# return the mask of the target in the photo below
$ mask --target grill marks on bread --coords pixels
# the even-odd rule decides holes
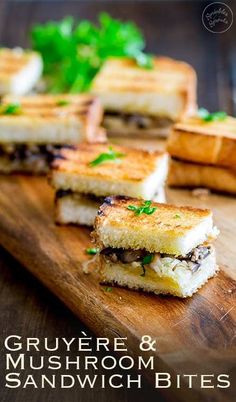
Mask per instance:
[[[5,78],[9,77],[9,78],[13,75],[19,73],[22,69],[26,67],[29,62],[31,61],[32,57],[35,53],[33,52],[27,52],[19,50],[3,49],[5,48],[1,49],[0,50],[0,78]]]
[[[195,74],[192,68],[187,63],[181,62],[164,57],[160,57],[158,58],[154,58],[154,68],[149,70],[144,69],[139,67],[134,60],[124,58],[120,59],[112,58],[106,62],[101,71],[95,79],[93,87],[94,90],[103,90],[106,88],[110,90],[139,92],[146,91],[154,92],[160,90],[173,90],[173,88],[177,89],[180,91],[184,91],[191,80],[195,78]]]
[[[136,207],[142,206],[142,200],[134,198],[127,198],[111,196],[106,199],[101,207],[95,220],[94,235],[99,248],[108,247],[119,248],[131,248],[135,250],[143,248],[150,252],[164,253],[176,255],[182,255],[186,254],[198,245],[208,241],[213,232],[212,212],[207,209],[200,209],[189,207],[182,207],[171,205],[152,202],[150,206],[155,208],[155,211],[150,215],[143,213],[137,216],[134,211],[128,209],[129,205]]]
[[[102,179],[117,180],[126,180],[140,182],[149,176],[155,169],[157,163],[166,157],[166,153],[162,151],[148,151],[116,145],[112,145],[112,149],[125,155],[124,157],[120,158],[120,163],[113,163],[112,166],[110,162],[103,163],[92,168],[89,165],[90,162],[100,155],[99,154],[108,152],[110,144],[100,144],[96,143],[92,144],[88,144],[84,143],[79,145],[74,150],[66,149],[62,149],[63,160],[55,161],[53,168],[58,172],[62,172],[80,175],[85,175],[89,177],[93,177]]]
[[[10,103],[19,103],[20,105],[22,115],[29,117],[41,117],[46,118],[55,117],[59,118],[70,117],[78,117],[82,119],[88,116],[92,107],[96,107],[98,101],[91,96],[85,95],[72,96],[68,95],[59,95],[55,96],[47,95],[39,95],[35,96],[29,96],[23,97],[7,96],[3,98],[1,105],[7,105]],[[69,103],[60,106],[60,101],[62,100]]]

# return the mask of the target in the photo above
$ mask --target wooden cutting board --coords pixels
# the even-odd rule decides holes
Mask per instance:
[[[83,227],[64,227],[56,226],[53,221],[53,193],[45,178],[17,176],[6,177],[0,176],[0,244],[4,247],[71,309],[92,330],[98,335],[111,338],[119,336],[128,338],[127,342],[129,353],[134,356],[140,355],[139,344],[141,337],[147,334],[156,340],[157,351],[153,353],[156,360],[155,370],[173,373],[173,387],[162,391],[172,401],[233,401],[233,385],[228,389],[199,389],[199,382],[190,390],[186,387],[176,390],[174,374],[212,374],[224,373],[233,375],[235,359],[235,323],[236,311],[235,307],[236,273],[236,200],[230,197],[211,195],[202,200],[193,196],[190,191],[168,190],[168,201],[184,205],[188,204],[201,207],[209,207],[213,209],[216,223],[222,232],[216,244],[221,272],[190,299],[182,300],[170,297],[158,297],[114,287],[109,293],[105,287],[100,285],[96,272],[87,275],[83,273],[82,262],[89,258],[85,253],[85,249],[90,246],[90,231]],[[154,371],[149,371],[149,380],[153,381]]]

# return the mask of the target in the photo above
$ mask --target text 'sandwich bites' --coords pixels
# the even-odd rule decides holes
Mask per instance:
[[[92,226],[98,209],[106,196],[123,194],[140,198],[157,199],[164,203],[164,184],[166,179],[168,167],[168,157],[166,153],[157,151],[152,152],[115,145],[103,144],[82,144],[73,150],[65,149],[61,150],[61,159],[55,160],[52,166],[52,170],[50,176],[50,181],[56,192],[56,222],[64,224],[71,223]]]
[[[127,136],[131,135],[152,136],[166,136],[173,123],[179,120],[185,115],[194,112],[196,108],[196,74],[193,68],[186,63],[163,57],[155,57],[153,60],[153,68],[147,69],[139,67],[134,60],[123,58],[112,58],[106,61],[100,72],[96,76],[92,84],[91,92],[100,97],[105,111],[104,120],[104,126],[108,130],[108,134],[123,135]]]
[[[17,95],[24,95],[32,90],[35,85],[39,79],[42,73],[43,69],[43,64],[41,56],[37,52],[26,50],[21,49],[23,48],[15,48],[11,49],[5,48],[0,48],[0,96],[8,94]]]
[[[204,108],[205,112],[205,118],[201,118],[199,115],[187,118],[175,125],[168,140],[167,149],[171,156],[169,173],[168,178],[168,185],[176,187],[186,187],[190,188],[205,187],[213,190],[232,194],[236,194],[236,119],[227,115],[223,112],[209,113]]]
[[[10,96],[5,96],[0,104],[0,172],[6,173],[17,172],[44,173],[48,171],[50,163],[53,159],[54,155],[65,145],[69,147],[84,141],[91,142],[95,142],[104,141],[106,138],[104,130],[100,126],[103,114],[102,108],[99,100],[89,95],[37,95],[24,97]]]
[[[214,248],[212,242],[219,232],[213,225],[212,214],[211,210],[186,207],[180,207],[135,199],[126,197],[107,197],[99,210],[96,218],[93,235],[96,245],[100,251],[97,256],[102,282],[109,284],[123,286],[136,290],[140,289],[149,292],[153,292],[157,294],[168,294],[181,297],[192,296],[207,280],[215,275],[217,268]]]

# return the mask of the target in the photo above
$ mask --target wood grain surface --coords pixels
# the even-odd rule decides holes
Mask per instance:
[[[23,388],[11,389],[5,387],[5,356],[6,352],[2,340],[9,335],[16,334],[22,337],[23,343],[27,337],[36,337],[42,340],[46,338],[53,342],[56,337],[69,339],[79,337],[82,331],[94,340],[92,346],[95,351],[95,336],[76,316],[34,277],[26,270],[8,253],[0,247],[0,276],[1,280],[0,289],[0,312],[1,322],[0,351],[1,355],[0,364],[0,398],[1,402],[80,402],[109,402],[124,402],[143,402],[148,395],[149,401],[155,401],[162,402],[159,393],[152,389],[147,381],[143,381],[141,389],[114,388],[102,389],[98,383],[93,389],[87,387],[79,389],[77,387],[66,389],[57,388],[53,389],[47,387],[42,389]],[[26,380],[28,374],[32,373],[27,362],[21,379]],[[65,349],[60,342],[57,354],[63,359],[66,353]],[[34,375],[36,383],[40,384],[41,371],[35,370]],[[76,367],[72,365],[69,373],[75,377],[78,373]],[[99,361],[106,355],[104,351],[95,352]],[[70,353],[72,358],[78,353],[75,344]],[[113,369],[110,374],[123,374],[123,370]],[[30,353],[37,362],[38,352],[34,350]],[[94,372],[92,366],[86,373],[93,377]],[[50,377],[52,371],[46,368],[43,372]],[[21,352],[27,353],[25,343]],[[65,374],[63,367],[57,374]],[[106,370],[100,370],[100,374],[107,374]],[[79,373],[84,374],[83,367]],[[92,351],[87,355],[95,355]]]
[[[128,338],[129,352],[134,355],[140,354],[138,347],[140,339],[145,333],[156,339],[158,347],[156,352],[157,360],[156,369],[171,371],[175,373],[232,373],[235,361],[235,301],[236,283],[233,278],[235,267],[235,256],[232,239],[236,232],[236,222],[231,219],[236,213],[235,199],[211,195],[205,201],[193,198],[190,192],[172,189],[168,194],[169,201],[184,204],[211,206],[216,212],[216,223],[222,231],[217,247],[218,260],[222,271],[191,299],[181,300],[169,297],[157,297],[114,287],[112,292],[107,292],[100,284],[96,272],[87,275],[83,273],[82,264],[87,258],[85,250],[90,244],[89,230],[85,228],[56,226],[53,222],[53,193],[44,178],[16,176],[4,177],[0,177],[0,243],[75,313],[91,329],[97,334],[112,338],[117,335]],[[208,396],[217,401],[230,401],[231,395],[217,389],[210,392],[210,396],[204,391],[204,400],[199,390],[191,390],[191,400],[201,401],[207,400]],[[183,398],[184,389],[175,391],[174,401],[179,397]]]

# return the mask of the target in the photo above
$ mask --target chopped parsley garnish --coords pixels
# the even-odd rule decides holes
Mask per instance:
[[[125,157],[125,154],[115,151],[112,147],[108,147],[108,152],[102,153],[95,159],[90,162],[88,166],[93,167],[105,162],[112,161],[118,162],[119,160],[119,158]]]
[[[112,292],[112,287],[106,287],[102,286],[101,289],[103,292]]]
[[[86,251],[86,253],[90,255],[94,255],[98,253],[99,251],[99,249],[97,248],[87,248]]]
[[[1,109],[1,114],[7,115],[11,115],[20,114],[22,110],[21,111],[21,107],[19,103],[8,103],[10,104],[2,105],[0,111]]]
[[[141,264],[143,272],[141,273],[143,274],[139,275],[144,277],[146,273],[145,265],[146,265],[150,264],[153,260],[154,259],[154,255],[152,254],[147,254],[142,260]]]
[[[222,121],[227,117],[227,113],[223,111],[219,111],[212,113],[210,113],[207,109],[203,108],[200,108],[198,111],[198,115],[203,121],[208,122],[218,121]]]
[[[129,205],[127,208],[127,209],[132,211],[135,212],[135,215],[140,215],[144,213],[145,214],[150,215],[156,211],[157,207],[152,207],[151,205],[152,201],[148,200],[149,201],[144,201],[144,202],[141,206]]]
[[[56,102],[57,106],[65,106],[70,104],[70,101],[65,99],[60,99]]]
[[[107,292],[111,292],[112,291],[112,287],[106,287],[105,290]]]
[[[136,61],[137,65],[143,68],[149,69],[153,67],[153,57],[148,54],[144,53],[145,41],[141,32],[133,22],[125,22],[113,18],[107,13],[104,12],[98,15],[98,22],[94,23],[88,20],[83,20],[79,22],[75,21],[73,17],[68,16],[60,21],[50,21],[44,24],[35,24],[31,33],[32,47],[42,55],[44,66],[44,73],[48,86],[48,90],[53,93],[75,93],[87,91],[91,84],[94,77],[109,57],[128,57]]]
[[[175,214],[174,217],[176,219],[180,219],[181,217],[181,215],[179,214]]]

